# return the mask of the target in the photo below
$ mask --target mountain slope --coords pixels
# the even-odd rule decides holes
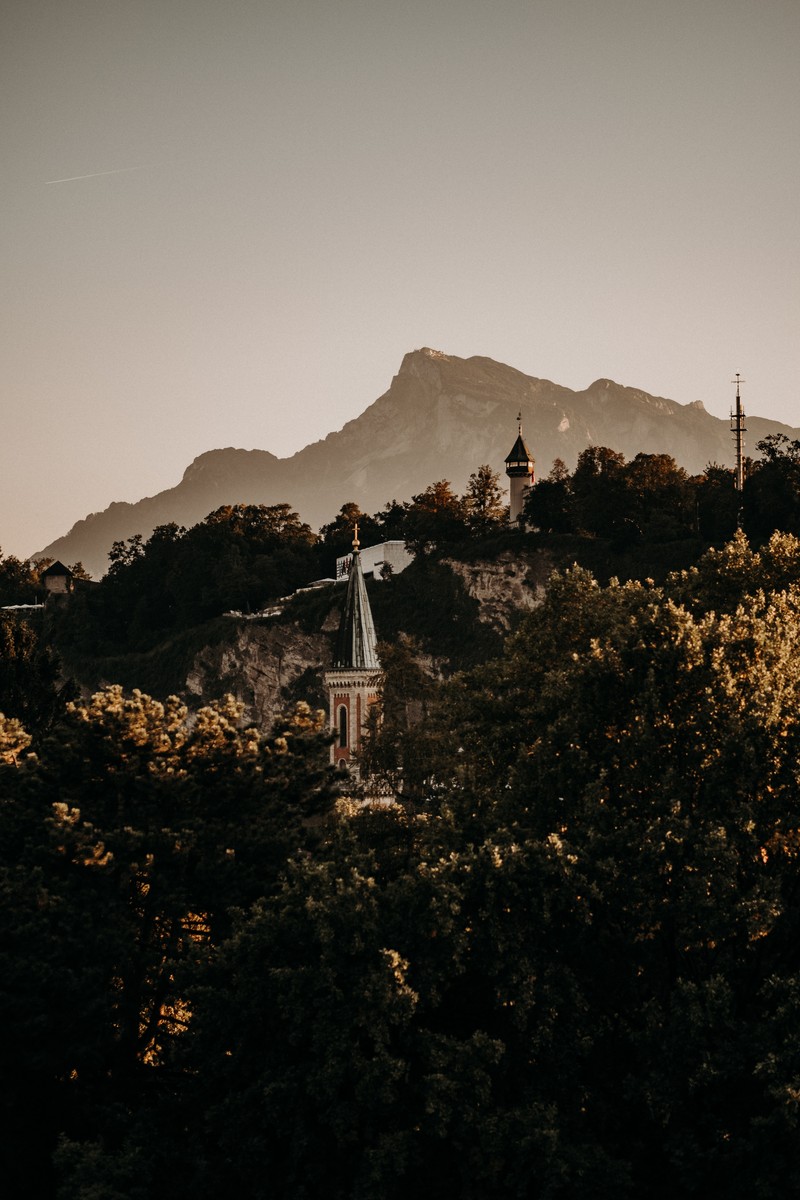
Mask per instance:
[[[640,451],[669,453],[690,472],[700,472],[709,461],[731,465],[733,448],[728,423],[710,415],[699,402],[687,406],[600,378],[583,392],[531,377],[486,357],[459,358],[426,348],[407,354],[388,391],[339,431],[283,460],[265,451],[229,449],[209,451],[192,462],[178,485],[134,504],[118,503],[77,523],[70,532],[38,552],[70,563],[80,559],[95,576],[104,573],[111,542],[139,532],[147,536],[156,525],[172,521],[191,526],[223,503],[290,503],[314,528],[331,519],[345,501],[355,500],[367,511],[379,510],[390,498],[406,499],[435,480],[446,478],[462,491],[471,472],[486,461],[500,471],[515,435],[517,412],[521,412],[526,440],[537,461],[537,473],[544,476],[557,456],[571,468],[587,444],[607,445],[631,457]],[[774,431],[800,438],[800,430],[762,418],[748,418],[748,447]]]

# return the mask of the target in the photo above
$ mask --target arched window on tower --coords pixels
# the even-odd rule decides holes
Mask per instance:
[[[339,723],[339,743],[340,747],[347,747],[348,743],[348,712],[346,706],[342,705],[339,709],[338,719]]]

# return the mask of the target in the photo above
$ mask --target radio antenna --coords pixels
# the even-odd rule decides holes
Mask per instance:
[[[734,437],[736,462],[735,469],[735,488],[738,494],[739,503],[737,517],[737,527],[742,528],[743,508],[744,464],[744,435],[746,428],[744,424],[745,416],[741,401],[740,384],[745,382],[737,372],[734,380],[730,381],[736,384],[735,407],[731,412],[730,425]]]

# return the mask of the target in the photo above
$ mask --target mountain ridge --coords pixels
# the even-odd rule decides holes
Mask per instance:
[[[587,445],[607,445],[630,458],[639,452],[670,454],[691,473],[699,473],[710,461],[732,466],[733,448],[728,422],[708,413],[700,400],[685,404],[601,377],[579,392],[483,356],[462,358],[426,347],[406,353],[387,391],[342,427],[282,460],[268,450],[218,449],[204,452],[187,465],[179,484],[136,502],[112,502],[104,511],[89,515],[32,557],[50,556],[69,562],[80,560],[95,575],[104,573],[111,544],[140,532],[147,538],[155,526],[172,521],[188,527],[225,503],[288,503],[315,528],[332,518],[344,502],[354,500],[366,511],[378,510],[393,498],[406,499],[436,480],[446,478],[462,491],[470,474],[484,461],[500,471],[514,436],[518,411],[541,478],[558,456],[571,468]],[[767,418],[751,417],[748,422],[750,447],[771,432],[800,438],[800,430]]]

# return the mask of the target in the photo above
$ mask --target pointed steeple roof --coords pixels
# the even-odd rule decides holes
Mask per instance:
[[[523,461],[532,462],[533,458],[520,433],[512,449],[509,453],[505,460],[506,463]]]
[[[518,418],[518,436],[511,450],[504,461],[507,463],[535,462],[521,434],[521,412]]]
[[[376,638],[372,614],[360,560],[359,545],[356,526],[352,559],[345,602],[339,629],[333,668],[381,669],[376,649]]]

